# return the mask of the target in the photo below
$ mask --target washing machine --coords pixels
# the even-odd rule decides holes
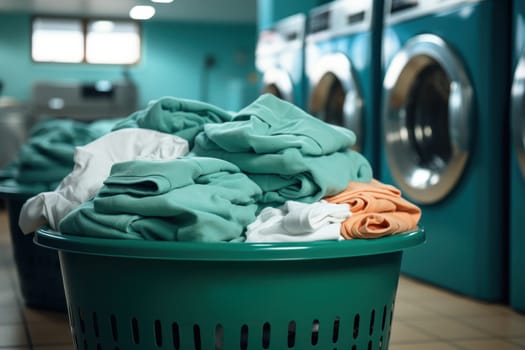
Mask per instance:
[[[374,176],[378,177],[377,167],[379,136],[379,103],[381,68],[380,42],[383,5],[382,1],[364,0],[338,0],[312,9],[309,14],[305,51],[308,102],[307,109],[311,114],[329,123],[345,127],[355,132],[357,139],[354,149],[362,153],[370,162],[374,171]]]
[[[511,133],[510,140],[510,214],[510,303],[512,307],[525,313],[525,274],[523,270],[525,263],[525,231],[522,220],[525,212],[525,2],[520,0],[513,0],[513,37],[512,56],[513,78],[511,92],[510,126]]]
[[[270,93],[276,96],[294,104],[301,108],[304,108],[304,80],[304,43],[306,27],[306,15],[300,13],[280,20],[268,29],[262,30],[259,34],[256,50],[256,68],[262,76],[261,93]]]
[[[510,11],[508,1],[476,0],[388,0],[386,4],[383,40],[383,55],[384,69],[382,115],[381,179],[401,189],[404,196],[422,208],[421,223],[428,233],[426,245],[405,252],[401,269],[402,273],[474,298],[490,301],[501,301],[505,295],[506,275],[506,243],[508,236],[505,215],[505,134],[508,111],[509,57],[510,36],[508,23]]]

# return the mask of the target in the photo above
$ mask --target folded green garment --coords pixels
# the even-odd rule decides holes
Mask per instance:
[[[47,119],[39,122],[31,129],[29,139],[20,149],[16,163],[17,164],[16,181],[22,184],[47,183],[51,189],[62,180],[73,168],[75,146],[84,145],[109,132],[118,120],[102,120],[89,123],[85,123],[67,119]]]
[[[289,200],[312,202],[319,200],[323,197],[336,194],[345,189],[350,181],[369,182],[372,178],[372,170],[368,161],[360,154],[348,148],[355,143],[355,137],[352,131],[342,128],[333,126],[311,116],[289,103],[270,95],[263,95],[252,104],[241,111],[231,122],[205,125],[203,132],[197,135],[191,154],[201,156],[223,159],[236,165],[261,187],[263,195],[260,201],[261,206],[278,206]]]
[[[262,189],[263,193],[260,202],[262,206],[277,206],[282,204],[287,200],[292,200],[304,202],[315,202],[326,196],[334,195],[345,189],[350,181],[369,182],[373,177],[371,165],[361,154],[353,150],[349,150],[316,157],[303,155],[296,148],[289,148],[277,154],[259,154],[227,152],[218,148],[201,148],[201,139],[206,137],[204,133],[200,133],[196,139],[196,145],[193,152],[197,155],[223,159],[236,165],[254,181]],[[211,146],[208,141],[205,146]]]
[[[219,124],[209,124],[205,126],[205,131],[208,138],[220,148],[228,152],[248,152],[257,154],[276,153],[286,149],[293,148],[298,149],[301,154],[313,156],[325,155],[350,148],[356,141],[355,134],[351,131],[341,127],[328,124],[310,115],[294,105],[270,94],[265,94],[236,114],[231,122]]]
[[[137,238],[161,240],[196,241],[225,241],[240,240],[246,225],[254,221],[257,208],[256,202],[261,196],[261,189],[234,165],[219,159],[196,157],[190,157],[166,161],[151,161],[139,160],[115,164],[103,187],[95,198],[69,213],[59,224],[60,231],[67,234],[103,237]]]
[[[230,121],[232,117],[230,113],[213,105],[203,102],[193,100],[170,97],[165,97],[151,103],[143,110],[137,111],[116,125],[113,130],[128,128],[140,128],[151,129],[179,136],[187,140],[192,148],[195,136],[203,129],[204,124],[211,123],[221,123],[226,121]]]

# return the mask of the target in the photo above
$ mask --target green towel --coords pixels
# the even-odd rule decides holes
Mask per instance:
[[[149,240],[206,241],[232,241],[241,240],[246,225],[254,221],[257,208],[256,202],[261,194],[261,189],[234,165],[219,159],[196,157],[190,157],[167,161],[148,161],[142,160],[118,163],[113,166],[110,175],[96,197],[68,214],[59,224],[60,231],[67,234],[103,237],[138,238]]]
[[[230,121],[232,117],[230,113],[216,106],[200,101],[170,97],[164,97],[151,103],[143,110],[137,111],[116,125],[113,130],[128,128],[140,128],[151,129],[179,136],[187,140],[191,149],[195,136],[203,130],[204,124],[211,123],[221,123],[226,121]]]
[[[302,155],[318,156],[348,149],[355,144],[356,138],[352,131],[341,127],[328,124],[314,117],[292,104],[269,94],[265,94],[236,114],[231,122],[220,124],[210,124],[205,126],[206,136],[220,148],[228,152],[246,152],[258,154],[276,153],[291,148],[298,149]]]
[[[192,154],[223,159],[236,165],[261,187],[263,194],[260,202],[261,206],[278,206],[289,200],[312,202],[319,200],[325,196],[334,195],[344,190],[350,181],[369,182],[372,178],[372,170],[368,161],[361,154],[348,149],[356,142],[353,131],[330,125],[309,115],[295,106],[272,95],[263,95],[233,118],[233,121],[220,124],[209,124],[204,127],[204,131],[196,137]]]
[[[85,123],[68,119],[51,119],[40,121],[31,129],[28,141],[21,148],[16,162],[17,168],[15,179],[19,184],[48,184],[48,188],[53,189],[69,173],[73,170],[74,162],[74,151],[76,146],[84,145],[109,132],[118,120],[103,120],[90,123]]]

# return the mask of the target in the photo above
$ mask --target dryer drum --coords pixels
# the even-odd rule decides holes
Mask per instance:
[[[275,68],[273,69],[268,69],[265,73],[263,77],[263,86],[262,93],[269,93],[289,102],[295,103],[294,98],[294,91],[293,84],[292,80],[290,76],[286,71],[282,69]]]
[[[511,116],[512,122],[513,142],[515,149],[519,166],[524,179],[525,177],[525,51],[519,60],[515,70],[511,94],[512,98],[511,105]]]
[[[279,89],[276,84],[267,84],[269,85],[265,85],[262,91],[262,93],[268,93],[274,95],[279,98],[282,99],[283,99],[283,95]]]
[[[341,52],[323,56],[315,65],[315,70],[311,72],[312,83],[308,109],[311,114],[328,123],[344,127],[353,131],[356,136],[356,143],[352,148],[358,152],[362,152],[363,142],[363,99],[358,87],[356,76],[351,63],[347,56]]]
[[[438,171],[447,164],[452,156],[452,148],[449,129],[448,100],[450,93],[449,82],[445,71],[435,62],[429,64],[421,70],[410,89],[406,109],[406,123],[409,141],[415,152],[417,165]]]
[[[393,58],[386,72],[384,83],[384,101],[383,120],[385,145],[388,165],[396,182],[407,196],[417,202],[427,204],[438,202],[452,192],[464,171],[469,153],[469,128],[471,124],[472,106],[472,88],[463,66],[451,49],[442,39],[434,35],[423,34],[412,38]]]
[[[326,73],[321,79],[318,86],[317,93],[312,96],[312,102],[311,111],[321,119],[329,123],[341,126],[344,126],[345,122],[344,121],[343,108],[345,96],[345,92],[341,83],[333,73]]]

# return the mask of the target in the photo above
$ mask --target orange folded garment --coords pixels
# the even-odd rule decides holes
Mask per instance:
[[[345,239],[360,238],[376,238],[403,232],[413,229],[417,226],[421,216],[421,210],[415,205],[402,198],[400,190],[390,185],[384,184],[374,179],[370,183],[354,182],[350,182],[346,189],[340,193],[336,195],[324,198],[327,202],[340,204],[345,203],[349,205],[352,215],[343,222],[341,228],[341,234]]]

